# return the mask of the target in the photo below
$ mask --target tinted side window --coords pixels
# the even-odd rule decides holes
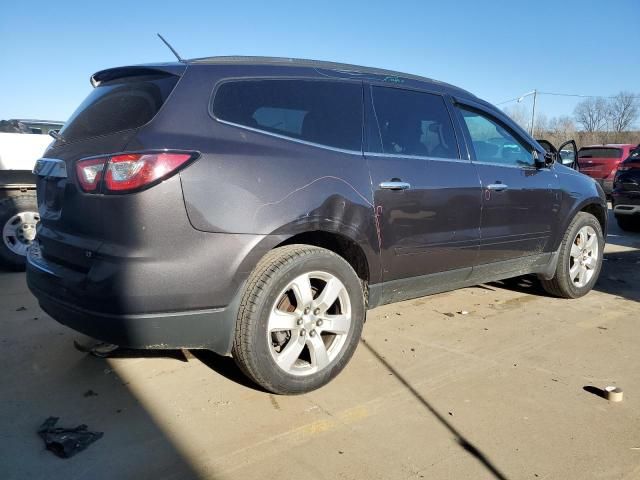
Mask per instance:
[[[362,139],[362,84],[343,82],[303,80],[241,80],[223,83],[218,89],[213,100],[212,111],[216,118],[233,123],[306,141],[343,149],[360,151]]]
[[[519,141],[503,126],[495,120],[476,111],[460,108],[462,114],[470,135],[475,153],[476,161],[483,163],[491,163],[518,166],[534,166],[535,164],[531,148]]]
[[[443,98],[438,95],[394,88],[380,87],[372,87],[373,102],[381,136],[383,153],[417,156],[424,156],[446,158],[459,158],[458,150],[452,123]]]

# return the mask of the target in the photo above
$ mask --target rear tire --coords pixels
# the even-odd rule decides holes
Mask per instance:
[[[26,252],[35,235],[35,228],[39,219],[37,202],[35,193],[25,193],[20,195],[10,196],[0,201],[0,230],[2,237],[0,244],[0,261],[3,265],[16,270],[24,270],[26,262]]]
[[[594,216],[585,212],[579,212],[569,226],[564,236],[560,247],[557,267],[554,277],[550,280],[542,280],[542,286],[549,294],[563,298],[578,298],[589,292],[597,281],[602,265],[604,246],[604,238],[600,224]]]
[[[346,365],[352,356],[360,339],[365,316],[365,301],[361,282],[354,270],[343,258],[326,249],[305,245],[289,245],[272,250],[258,264],[248,279],[239,310],[232,354],[241,370],[256,383],[268,391],[278,394],[300,394],[319,388],[334,378]]]
[[[618,225],[622,230],[630,232],[640,232],[640,216],[617,216],[616,219]]]

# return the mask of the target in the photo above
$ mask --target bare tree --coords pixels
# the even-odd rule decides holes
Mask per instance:
[[[533,133],[534,138],[544,137],[550,130],[551,121],[544,113],[540,113],[536,115],[534,128]]]
[[[525,108],[523,105],[511,105],[513,106],[506,107],[503,111],[515,122],[524,129],[528,131],[530,126],[531,116],[529,112]]]
[[[576,138],[576,131],[575,124],[571,118],[567,116],[553,117],[548,119],[543,115],[536,120],[536,138],[542,138],[551,142],[553,145],[558,146],[568,140]]]
[[[550,132],[554,135],[560,138],[568,139],[572,138],[575,133],[576,129],[575,123],[569,116],[564,115],[559,117],[553,117],[549,122],[548,127]]]
[[[608,114],[612,129],[614,132],[619,133],[628,130],[638,118],[640,111],[639,103],[637,97],[633,94],[627,91],[623,91],[619,93],[608,102]]]
[[[586,132],[595,132],[604,129],[606,126],[607,120],[609,117],[609,107],[603,98],[595,98],[591,97],[584,100],[577,104],[574,110],[574,115],[576,123],[580,124]]]

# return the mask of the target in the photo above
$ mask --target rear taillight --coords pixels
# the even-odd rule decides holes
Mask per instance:
[[[109,158],[91,158],[89,159],[81,160],[76,163],[76,170],[79,183],[83,191],[88,192],[93,192],[97,191],[103,172],[105,165]]]
[[[196,152],[143,152],[111,155],[107,157],[85,159],[77,162],[76,169],[79,183],[84,192],[99,192],[101,182],[103,193],[126,193],[145,189],[175,174],[179,169],[198,156]]]
[[[618,168],[618,171],[622,172],[634,169],[640,169],[640,162],[634,161],[636,162],[625,162],[621,164]]]

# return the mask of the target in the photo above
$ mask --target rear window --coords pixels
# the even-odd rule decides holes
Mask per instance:
[[[620,158],[622,154],[621,150],[617,148],[582,148],[578,154],[579,158]]]
[[[235,124],[318,144],[343,149],[360,151],[362,140],[362,88],[360,83],[302,80],[241,80],[226,82],[220,85],[213,100],[212,111],[217,119]]]
[[[94,89],[72,115],[60,132],[66,141],[73,141],[137,128],[149,122],[157,113],[177,83],[179,77],[173,75],[159,74],[136,76],[117,79],[102,83]]]

